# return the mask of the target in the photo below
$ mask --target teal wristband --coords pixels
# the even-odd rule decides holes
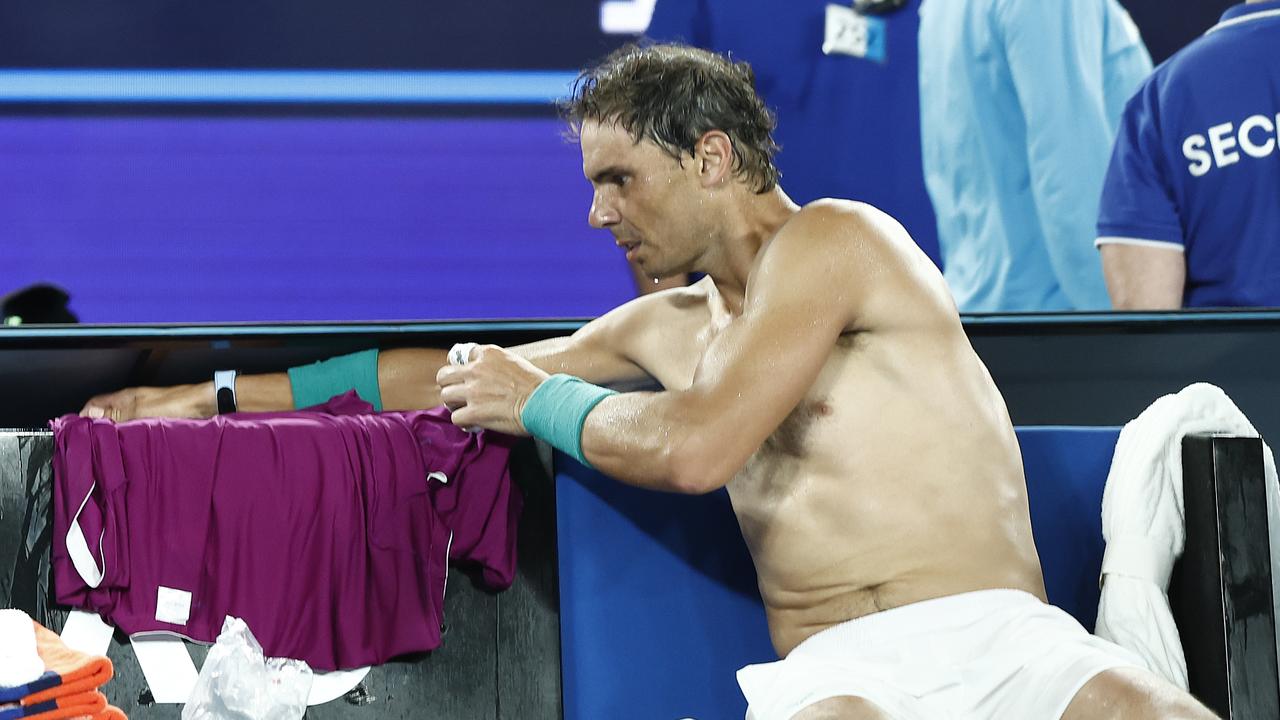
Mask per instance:
[[[376,411],[382,411],[382,402],[378,380],[378,350],[372,349],[333,358],[311,364],[288,369],[295,410],[324,403],[334,396],[354,389],[361,398],[372,405]]]
[[[581,448],[582,430],[587,416],[596,405],[617,392],[588,383],[576,377],[564,374],[554,374],[539,385],[528,399],[521,413],[521,421],[527,431],[590,467]]]

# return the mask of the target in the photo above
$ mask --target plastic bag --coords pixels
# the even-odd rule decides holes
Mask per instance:
[[[242,619],[227,616],[216,642],[206,657],[190,699],[182,711],[182,720],[297,720],[304,715],[313,679],[312,670],[304,661],[278,658],[264,658],[262,648]]]

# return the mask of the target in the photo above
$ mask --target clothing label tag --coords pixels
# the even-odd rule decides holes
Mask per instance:
[[[879,62],[885,62],[885,23],[883,19],[864,16],[854,11],[851,7],[829,3],[826,7],[826,16],[824,40],[822,48],[823,53],[828,55],[841,54],[873,60]]]
[[[448,484],[448,477],[444,473],[437,471],[432,471],[427,476],[428,480],[435,480],[443,484]]]
[[[189,592],[163,586],[158,586],[156,612],[155,617],[157,621],[180,625],[184,625],[188,622],[191,602],[191,593]]]

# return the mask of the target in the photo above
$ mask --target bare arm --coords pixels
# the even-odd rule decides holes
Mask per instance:
[[[111,419],[120,422],[141,417],[169,417],[198,418],[209,417],[216,413],[216,400],[212,381],[162,387],[134,387],[95,396],[86,402],[79,414],[86,417]],[[237,404],[241,411],[267,411],[293,408],[289,377],[284,372],[258,375],[243,375],[236,378]]]
[[[96,396],[88,401],[79,413],[83,416],[109,418],[120,422],[141,417],[176,417],[203,418],[216,414],[216,402],[212,381],[199,383],[161,387],[136,387]],[[445,361],[445,351],[436,349],[399,349],[379,353],[378,365],[379,385],[386,409],[406,409],[430,407],[439,403],[438,390],[434,383],[434,373]],[[287,372],[260,374],[245,374],[237,376],[235,384],[238,410],[248,412],[284,411],[293,409],[292,386]]]
[[[836,233],[822,227],[823,220],[813,216],[795,218],[774,240],[751,281],[742,317],[723,331],[710,346],[691,388],[684,391],[622,394],[605,400],[588,416],[581,445],[591,464],[619,480],[647,487],[693,493],[707,492],[727,484],[812,387],[841,333],[855,321],[850,286],[858,284],[853,246],[866,240],[856,235],[875,230],[847,214],[830,224],[848,231]]]
[[[590,323],[569,337],[549,339],[513,348],[516,353],[549,372],[570,373],[597,383],[625,382],[645,378],[647,374],[632,357],[632,326],[651,313],[657,305],[656,298],[634,305],[629,304]],[[119,421],[143,417],[209,417],[217,412],[213,386],[210,382],[166,387],[136,387],[96,396],[86,403],[79,414],[90,417],[104,417]],[[385,410],[406,410],[432,407],[442,403],[435,375],[447,363],[446,350],[430,348],[405,348],[383,351],[378,354],[378,382]],[[288,373],[279,372],[236,377],[237,408],[251,412],[284,411],[293,409],[292,389]]]
[[[1183,303],[1186,270],[1184,253],[1178,249],[1134,244],[1109,243],[1099,246],[1108,292],[1115,310],[1157,310],[1180,309]]]
[[[819,208],[798,215],[775,237],[751,280],[744,313],[711,343],[690,388],[653,393],[624,393],[607,398],[592,410],[582,431],[582,449],[591,464],[619,480],[642,487],[689,493],[707,492],[726,484],[807,393],[828,359],[838,337],[854,320],[854,309],[861,301],[866,266],[856,261],[859,244],[872,242],[877,229],[858,212]],[[440,375],[446,403],[455,408],[454,423],[518,432],[525,430],[519,420],[528,397],[547,375],[518,358],[491,347],[467,368],[445,368]]]

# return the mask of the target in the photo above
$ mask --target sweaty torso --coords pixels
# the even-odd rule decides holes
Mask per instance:
[[[1043,582],[1032,538],[1019,451],[1002,398],[966,338],[939,276],[931,270],[887,282],[865,323],[840,335],[813,387],[727,486],[733,506],[754,562],[775,648],[782,657],[810,635],[862,615],[930,598],[988,588],[1018,588],[1044,598]],[[690,386],[708,342],[735,322],[708,277],[682,294],[663,311],[662,358],[655,358],[649,370],[669,390]]]

